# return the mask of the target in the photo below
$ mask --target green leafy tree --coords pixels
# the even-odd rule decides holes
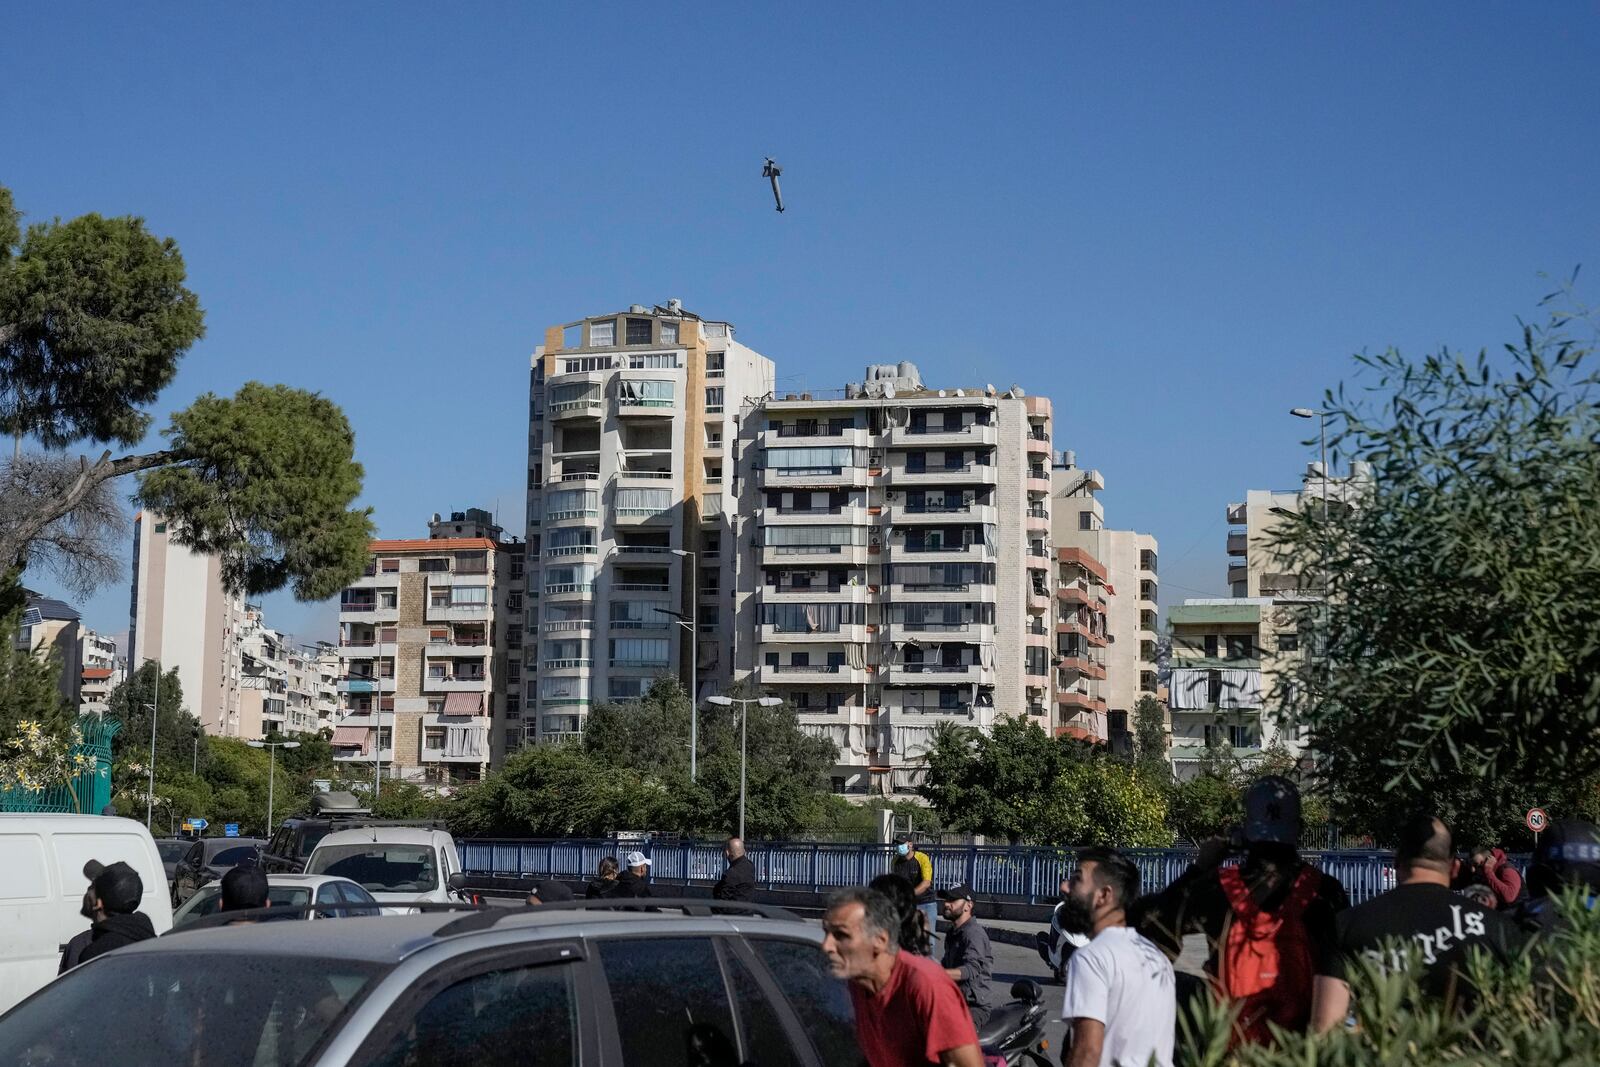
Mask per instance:
[[[1188,780],[1174,783],[1168,790],[1168,822],[1180,839],[1196,844],[1213,837],[1226,836],[1230,829],[1241,822],[1243,814],[1240,789],[1231,780],[1214,773],[1201,773]]]
[[[353,457],[353,433],[339,408],[313,393],[251,382],[230,398],[207,395],[174,416],[164,449],[136,454],[73,458],[61,451],[79,444],[138,445],[154,422],[147,409],[173,379],[182,356],[203,334],[203,316],[175,242],[152,235],[138,217],[107,218],[94,214],[22,227],[10,191],[0,187],[0,431],[16,440],[16,456],[0,469],[0,570],[43,562],[75,587],[87,589],[115,572],[124,520],[110,483],[126,475],[144,475],[134,499],[168,518],[178,542],[221,557],[224,580],[231,591],[254,596],[288,586],[303,600],[325,599],[355,578],[364,565],[371,526],[368,511],[349,507],[360,491],[362,470]],[[43,454],[21,451],[26,440],[43,447]]]
[[[1064,738],[1053,738],[1035,723],[1016,716],[998,720],[990,733],[946,722],[938,724],[926,761],[928,770],[922,793],[950,829],[1001,837],[1016,842],[1041,832],[1037,822],[1041,804],[1060,810],[1049,836],[1069,826],[1067,811],[1075,800],[1051,796],[1067,765],[1086,758],[1083,743]]]
[[[176,667],[160,673],[157,684],[158,666],[154,661],[145,661],[113,690],[108,700],[108,714],[124,724],[113,740],[113,762],[134,761],[147,768],[150,756],[151,736],[150,704],[157,704],[156,735],[156,760],[158,773],[166,766],[189,771],[194,761],[196,738],[205,747],[211,739],[205,737],[197,719],[185,709],[181,682]]]
[[[40,723],[47,733],[59,738],[65,736],[76,718],[75,709],[70,709],[61,694],[59,687],[61,664],[56,653],[41,657],[28,648],[18,647],[14,639],[20,628],[23,609],[22,598],[14,592],[10,598],[0,589],[0,604],[10,600],[12,607],[7,611],[0,611],[0,737],[15,737],[18,724],[25,721]],[[0,575],[0,585],[16,585],[14,576]]]
[[[540,745],[522,749],[507,759],[504,766],[481,782],[466,787],[445,811],[453,831],[460,836],[597,836],[623,829],[680,827],[687,815],[681,796],[658,779],[633,770],[602,764],[578,745]]]
[[[1172,776],[1168,759],[1168,737],[1165,714],[1159,702],[1149,695],[1141,697],[1135,706],[1134,715],[1134,744],[1136,765],[1145,773],[1159,780],[1168,780]]]
[[[1392,351],[1358,360],[1375,379],[1368,390],[1329,394],[1330,447],[1369,466],[1371,476],[1345,488],[1324,519],[1321,508],[1309,507],[1281,525],[1274,547],[1327,587],[1327,602],[1307,608],[1301,628],[1313,636],[1307,670],[1283,680],[1276,695],[1289,720],[1309,726],[1337,819],[1380,836],[1412,810],[1427,809],[1447,819],[1464,842],[1500,840],[1510,834],[1531,801],[1555,807],[1580,803],[1574,788],[1600,771],[1600,383],[1592,346],[1571,336],[1582,321],[1560,312],[1538,327],[1530,326],[1498,356],[1463,357],[1444,351],[1417,360]]]

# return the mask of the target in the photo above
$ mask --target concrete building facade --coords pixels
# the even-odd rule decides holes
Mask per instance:
[[[745,410],[739,435],[738,506],[732,532],[739,556],[732,651],[736,675],[788,700],[806,731],[833,740],[841,752],[832,783],[840,794],[913,794],[925,775],[924,757],[941,720],[989,729],[1001,715],[1027,715],[1048,727],[1051,689],[1050,402],[1015,390],[926,388],[912,363],[869,367],[866,380],[833,394],[789,394],[766,398]]]
[[[522,582],[524,545],[505,538],[489,512],[473,509],[443,518],[435,516],[426,539],[372,541],[372,559],[364,575],[341,594],[339,654],[346,668],[336,684],[342,701],[333,736],[335,757],[354,778],[381,771],[382,777],[439,786],[479,779],[503,757],[507,744],[520,743],[521,731],[507,709],[520,704],[520,673],[513,671],[523,652]]]
[[[1058,650],[1063,660],[1057,681],[1058,702],[1075,716],[1068,723],[1086,730],[1095,740],[1105,740],[1123,752],[1131,743],[1134,710],[1142,697],[1159,698],[1158,662],[1159,622],[1158,542],[1151,534],[1105,528],[1104,508],[1096,495],[1105,488],[1099,471],[1077,467],[1073,451],[1060,452],[1052,468],[1054,538],[1059,550],[1082,553],[1072,568],[1064,558],[1058,593],[1064,608],[1087,615],[1086,625],[1095,622],[1089,608],[1097,607],[1104,612],[1104,647],[1094,646],[1092,627],[1080,641],[1069,625]],[[1087,669],[1100,674],[1098,687],[1069,664],[1078,653],[1088,653]],[[1075,599],[1074,588],[1083,590],[1088,603]]]
[[[177,544],[166,520],[147,511],[135,516],[129,632],[129,671],[150,660],[159,661],[163,670],[177,669],[182,688],[185,708],[197,717],[210,735],[255,738],[241,722],[243,667],[241,636],[246,606],[242,600],[225,592],[221,580],[220,561]]]
[[[79,706],[82,675],[79,613],[67,603],[25,590],[23,615],[18,630],[12,637],[15,649],[26,650],[39,659],[55,658],[59,665],[58,688],[62,701],[69,707]]]
[[[671,301],[552,327],[531,359],[528,469],[526,655],[521,665],[524,697],[521,722],[525,738],[551,742],[578,736],[592,704],[638,699],[661,674],[671,674],[702,696],[728,675],[735,636],[731,606],[735,554],[724,500],[733,476],[732,452],[741,406],[772,392],[774,363],[736,340],[732,324],[700,318]]]

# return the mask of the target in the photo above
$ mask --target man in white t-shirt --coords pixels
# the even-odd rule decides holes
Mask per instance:
[[[1171,1067],[1176,1019],[1176,999],[1173,969],[1165,954],[1126,923],[1126,909],[1139,895],[1139,872],[1130,860],[1113,850],[1091,849],[1079,852],[1076,868],[1064,890],[1063,928],[1092,936],[1089,944],[1072,954],[1066,976],[1063,1015],[1071,1035],[1062,1057],[1063,1067]]]

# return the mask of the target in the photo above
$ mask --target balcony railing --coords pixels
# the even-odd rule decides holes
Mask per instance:
[[[975,664],[913,663],[904,663],[897,665],[895,669],[906,673],[941,674],[963,674],[979,665]]]
[[[945,514],[968,513],[972,510],[972,505],[963,502],[951,503],[935,503],[930,502],[921,504],[909,504],[905,506],[904,511],[909,514]]]
[[[555,595],[573,593],[589,593],[594,591],[594,583],[559,583],[547,585],[544,590],[547,595]]]
[[[899,546],[900,551],[908,553],[964,553],[983,547],[976,542],[957,544],[914,544],[910,543]]]
[[[666,669],[671,665],[665,661],[620,659],[612,658],[609,667],[625,669]]]
[[[843,509],[843,505],[825,505],[821,506],[797,507],[780,507],[775,510],[781,515],[821,514],[834,515],[840,514]]]
[[[546,660],[543,665],[545,669],[554,670],[584,668],[592,667],[593,659],[585,658],[570,658],[566,659],[554,659]]]
[[[814,437],[839,437],[844,436],[845,432],[854,427],[838,427],[818,426],[804,429],[798,426],[782,425],[777,429],[776,434],[779,438]]]
[[[623,592],[670,592],[670,585],[659,583],[616,583],[612,585],[612,590]]]
[[[965,463],[958,466],[924,467],[916,468],[908,466],[902,469],[901,474],[909,476],[917,476],[929,474],[954,474],[971,472],[974,465],[970,463]]]
[[[819,673],[832,674],[841,672],[842,665],[836,664],[778,664],[769,668],[778,673]]]

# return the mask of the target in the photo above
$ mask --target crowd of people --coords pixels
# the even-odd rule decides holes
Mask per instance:
[[[1068,959],[1062,1013],[1069,1035],[1060,1060],[1067,1067],[1172,1067],[1179,1012],[1195,997],[1219,997],[1235,1009],[1234,1044],[1271,1043],[1279,1031],[1318,1033],[1353,1024],[1351,981],[1356,968],[1370,964],[1387,973],[1412,967],[1421,993],[1455,1010],[1470,1007],[1471,989],[1465,979],[1467,955],[1477,949],[1502,966],[1524,952],[1537,936],[1563,920],[1555,901],[1563,890],[1576,889],[1592,904],[1600,899],[1600,830],[1576,819],[1555,823],[1540,839],[1525,881],[1498,848],[1480,848],[1459,859],[1449,826],[1425,813],[1396,829],[1394,887],[1354,907],[1339,880],[1299,855],[1300,795],[1292,781],[1269,776],[1245,791],[1245,818],[1236,840],[1207,843],[1183,875],[1159,892],[1141,895],[1138,868],[1115,850],[1084,849],[1062,891],[1062,922],[1088,941]],[[903,862],[920,853],[901,841],[895,872],[833,896],[824,919],[824,952],[835,975],[849,982],[860,1047],[870,1067],[983,1064],[978,1034],[993,1007],[993,953],[969,887],[955,884],[937,893],[947,926],[939,965],[932,962],[934,929],[920,908],[927,870]],[[1203,934],[1210,949],[1202,977],[1178,973],[1173,967],[1189,934]]]

